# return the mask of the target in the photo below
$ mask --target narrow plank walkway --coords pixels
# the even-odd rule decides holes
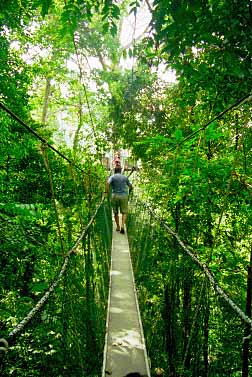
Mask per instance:
[[[115,224],[113,224],[113,238],[111,263],[110,290],[107,323],[107,331],[104,352],[103,377],[138,377],[149,377],[150,375],[146,351],[137,299],[135,289],[134,279],[131,262],[127,234],[123,235],[115,231]]]

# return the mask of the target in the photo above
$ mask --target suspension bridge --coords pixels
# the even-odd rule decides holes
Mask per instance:
[[[1,319],[0,362],[3,376],[64,376],[113,377],[168,376],[201,376],[242,375],[242,358],[237,362],[241,350],[248,349],[252,320],[219,285],[206,261],[201,261],[196,251],[182,240],[177,232],[170,227],[162,216],[136,194],[131,201],[126,235],[116,232],[111,216],[110,202],[102,196],[107,172],[100,166],[92,170],[89,160],[84,166],[78,165],[55,148],[11,111],[1,104],[1,109],[24,128],[19,146],[21,157],[19,164],[7,148],[2,163],[7,173],[2,181],[1,224]],[[25,148],[30,132],[38,142],[30,147],[33,158],[27,157]],[[161,343],[167,357],[155,355],[155,365],[153,351]],[[162,276],[162,286],[154,277],[158,274]],[[192,291],[198,293],[197,301],[192,301]],[[179,347],[183,350],[178,358],[175,350]],[[223,327],[215,318],[223,318]],[[157,292],[149,298],[149,290]],[[160,324],[153,330],[153,321]],[[167,370],[162,366],[170,364]],[[6,139],[7,144],[13,141]]]

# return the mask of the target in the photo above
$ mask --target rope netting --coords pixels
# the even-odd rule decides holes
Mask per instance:
[[[209,267],[203,255],[198,256],[198,250],[186,245],[179,234],[168,226],[161,216],[148,205],[135,196],[131,202],[131,207],[128,219],[128,232],[130,247],[136,280],[139,302],[148,354],[151,361],[151,367],[153,375],[171,376],[242,376],[243,355],[245,343],[249,341],[252,321],[245,313],[246,301],[247,266],[242,267],[240,262],[236,265],[236,270],[228,270],[228,266],[221,271],[215,271],[217,278]],[[251,367],[252,355],[249,351],[249,368],[251,373]]]
[[[16,119],[11,121],[5,113],[1,113],[3,127],[0,160],[1,169],[0,180],[1,193],[0,208],[0,232],[1,254],[0,289],[1,293],[0,316],[0,359],[2,376],[100,376],[101,371],[105,333],[109,274],[111,239],[111,211],[109,205],[101,199],[104,188],[105,173],[100,165],[88,158],[80,166],[76,166],[42,139],[32,136],[28,128],[20,127]]]

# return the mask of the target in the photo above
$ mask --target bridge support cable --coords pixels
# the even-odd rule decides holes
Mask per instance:
[[[106,175],[105,171],[99,170],[88,161],[83,163],[84,170],[58,151],[1,103],[0,108],[12,117],[14,121],[4,118],[8,126],[3,133],[4,139],[1,160],[0,189],[1,193],[0,214],[1,258],[0,290],[1,300],[0,315],[1,319],[0,362],[1,374],[8,376],[13,373],[23,377],[27,369],[33,371],[37,375],[60,375],[85,376],[98,375],[102,368],[102,353],[104,344],[109,277],[109,265],[111,246],[111,211],[108,203],[101,199],[103,188],[102,174]],[[46,147],[46,155],[42,152]]]
[[[215,279],[209,267],[204,263],[200,262],[199,258],[196,256],[196,252],[192,250],[192,248],[188,246],[180,239],[179,235],[175,232],[166,224],[162,218],[157,215],[147,203],[141,201],[141,203],[153,216],[168,232],[171,235],[175,238],[178,243],[191,259],[202,269],[212,285],[215,290],[228,304],[244,322],[252,328],[252,319],[247,316],[234,302],[224,291],[218,284]]]
[[[139,308],[131,262],[127,235],[122,235],[117,231],[114,223],[113,234],[110,279],[110,287],[107,320],[107,328],[104,352],[104,357],[102,377],[112,376],[116,377],[137,376],[150,376],[146,349]]]
[[[97,208],[86,227],[84,229],[76,241],[73,247],[67,252],[63,263],[60,271],[48,290],[38,302],[35,306],[21,322],[7,335],[10,340],[18,336],[22,332],[24,328],[33,318],[46,302],[51,294],[55,289],[58,285],[66,271],[69,262],[69,258],[71,254],[75,252],[80,243],[88,233],[88,232],[96,217],[99,210],[104,202],[102,201]]]
[[[34,358],[34,364],[32,364],[32,353],[27,352],[31,347],[31,343],[35,348],[37,340],[41,348],[45,340],[33,338],[41,326],[46,325],[48,330],[44,330],[51,344],[55,342],[54,338],[56,334],[54,322],[59,315],[59,309],[67,324],[64,328],[64,335],[57,329],[59,342],[62,337],[65,351],[69,352],[69,342],[76,359],[78,354],[78,368],[75,364],[73,375],[89,376],[92,370],[99,367],[96,357],[92,362],[88,362],[89,356],[94,350],[86,348],[85,342],[89,334],[93,333],[92,343],[97,338],[92,347],[99,347],[103,345],[105,332],[105,322],[96,319],[93,317],[102,318],[106,314],[101,312],[105,309],[108,294],[108,280],[110,247],[111,243],[109,235],[111,233],[110,226],[110,212],[103,200],[97,208],[92,217],[70,250],[66,254],[61,269],[48,290],[24,318],[5,336],[0,341],[1,350],[6,354],[4,368],[7,372],[9,364],[13,362],[12,358],[22,364],[22,359],[29,358],[29,365],[35,369],[38,356]],[[87,292],[87,288],[83,289],[83,283],[86,279],[82,252],[83,240],[89,235],[90,239],[90,255],[93,265],[93,275],[95,272],[95,281],[91,281],[90,292]],[[91,318],[86,318],[85,313],[87,309],[85,301],[86,294],[91,298],[89,305],[93,314]],[[61,312],[59,308],[61,296],[65,297],[64,307]],[[35,349],[43,359],[41,363],[46,363],[46,356],[42,356],[44,351]],[[52,325],[45,318],[52,315]],[[19,357],[15,356],[15,350],[19,353]],[[68,356],[65,363],[69,363]],[[64,293],[62,286],[64,282]],[[97,349],[98,354],[102,352]]]
[[[246,95],[238,100],[234,103],[228,107],[211,119],[197,130],[191,133],[187,136],[173,148],[169,149],[169,152],[173,151],[178,148],[187,141],[191,139],[196,135],[202,131],[203,131],[211,124],[215,121],[221,119],[224,115],[232,110],[237,107],[247,102],[251,102],[252,100],[252,94],[250,93]]]
[[[81,167],[77,165],[70,159],[51,144],[44,138],[40,135],[31,127],[18,116],[3,103],[0,100],[0,109],[1,109],[9,115],[13,119],[21,125],[30,133],[37,139],[41,141],[42,145],[46,146],[49,148],[63,159],[69,163],[71,165],[83,173],[86,173]]]
[[[128,229],[129,241],[136,281],[139,303],[142,315],[143,325],[148,353],[151,359],[152,373],[162,370],[165,375],[177,374],[182,375],[208,375],[209,377],[217,375],[227,375],[228,371],[242,372],[242,351],[244,343],[250,338],[252,320],[241,308],[244,300],[240,296],[239,287],[235,286],[235,282],[245,280],[242,272],[238,281],[237,271],[230,271],[231,276],[220,276],[221,272],[216,278],[208,265],[201,261],[195,250],[187,245],[181,238],[149,204],[140,200],[134,195],[130,207],[128,219]],[[234,298],[238,293],[237,300],[240,304],[234,303]],[[248,331],[244,334],[244,324]],[[221,286],[224,282],[225,291]]]

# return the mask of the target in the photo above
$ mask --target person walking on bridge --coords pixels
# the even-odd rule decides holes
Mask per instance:
[[[112,187],[112,194],[111,203],[114,214],[116,225],[116,230],[123,234],[125,233],[125,227],[128,210],[128,200],[129,192],[132,191],[133,187],[128,178],[128,177],[120,173],[122,170],[120,166],[116,166],[114,170],[114,174],[109,178],[106,184],[106,192],[108,192],[109,188]],[[119,210],[122,215],[121,228],[120,227],[119,214]]]

